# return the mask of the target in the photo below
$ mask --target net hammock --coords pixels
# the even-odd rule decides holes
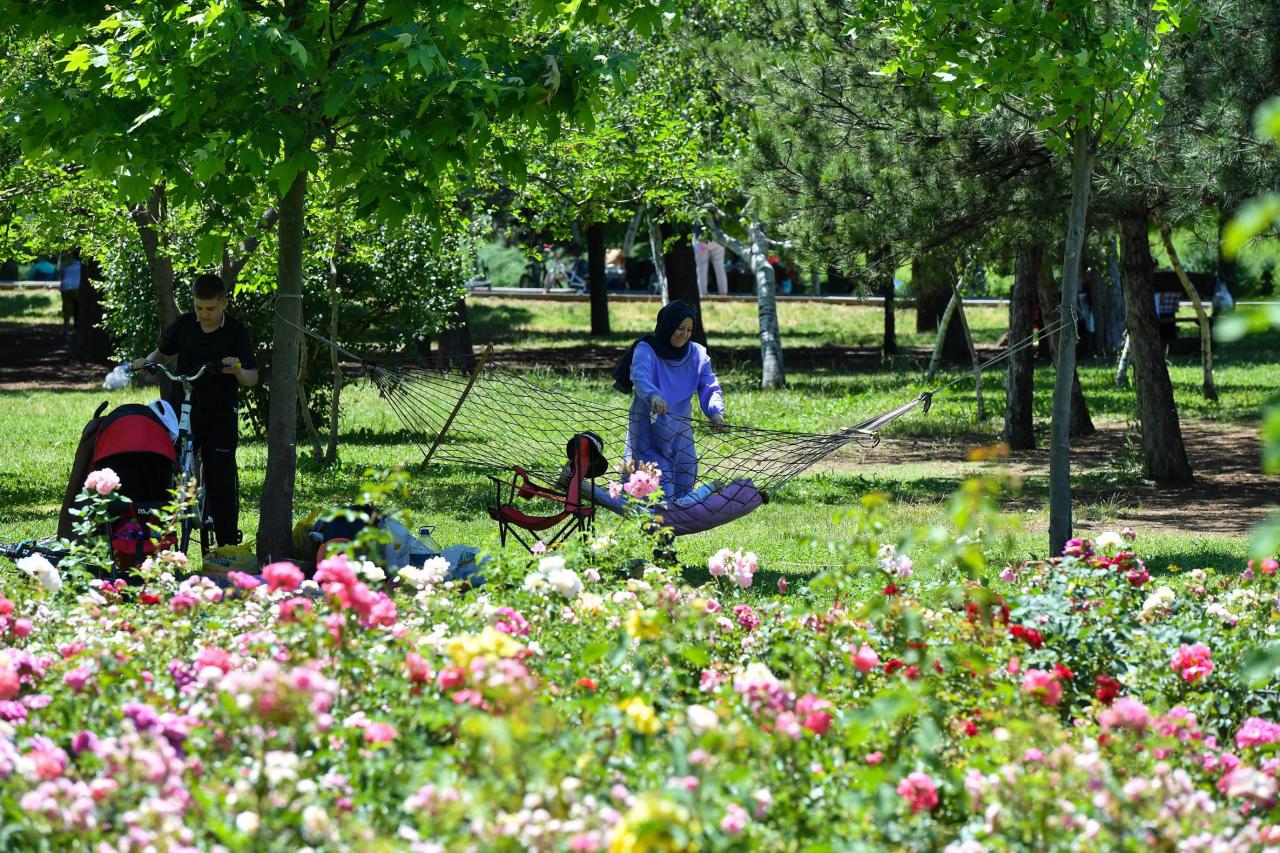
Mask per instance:
[[[366,362],[367,377],[419,443],[426,458],[475,467],[508,471],[519,466],[534,480],[563,489],[564,482],[556,483],[566,463],[565,445],[572,436],[589,430],[599,436],[613,476],[621,479],[629,420],[629,398],[618,395],[618,405],[588,401],[538,383],[511,370],[485,363],[473,372],[408,363]],[[668,461],[692,476],[697,488],[665,505],[664,522],[679,534],[696,532],[741,517],[798,474],[849,443],[872,448],[879,442],[877,430],[929,400],[925,394],[909,403],[851,427],[825,435],[769,430],[737,425],[717,427],[698,417],[651,416],[654,431],[674,438],[681,433],[692,436],[692,445],[674,441],[672,445],[692,447],[692,452],[673,451]],[[626,499],[597,487],[595,502],[622,512]]]
[[[425,465],[434,460],[505,473],[521,468],[531,479],[563,492],[567,444],[572,437],[590,431],[600,438],[614,488],[586,483],[596,504],[623,514],[636,503],[618,488],[630,467],[625,450],[630,419],[638,416],[630,410],[631,397],[613,393],[616,404],[583,399],[537,382],[513,370],[488,363],[486,354],[473,371],[434,365],[403,357],[359,357],[315,332],[279,318],[362,365],[363,372],[423,451]],[[695,487],[648,509],[662,515],[662,522],[678,536],[707,530],[749,514],[793,478],[847,445],[871,448],[879,444],[879,431],[917,408],[927,412],[935,394],[1034,342],[1029,338],[938,389],[922,392],[910,401],[836,432],[817,434],[771,430],[732,424],[717,427],[700,417],[649,416],[654,433],[692,437],[692,442],[673,440],[671,446],[691,448],[686,452],[676,452],[667,460],[685,473],[681,480]]]

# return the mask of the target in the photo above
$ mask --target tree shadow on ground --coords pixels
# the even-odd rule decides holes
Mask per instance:
[[[53,300],[50,294],[37,294],[15,293],[6,295],[0,302],[0,318],[17,318],[38,316],[48,313]]]
[[[534,318],[533,312],[525,308],[508,305],[492,305],[473,303],[468,306],[468,315],[473,339],[483,342],[509,340],[520,327],[532,322]]]

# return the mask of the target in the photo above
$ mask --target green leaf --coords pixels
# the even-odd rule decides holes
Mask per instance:
[[[1280,142],[1280,97],[1273,97],[1261,105],[1257,110],[1255,116],[1255,132],[1260,140]]]
[[[690,663],[695,666],[700,667],[705,666],[710,658],[709,653],[703,648],[699,646],[689,645],[681,646],[680,653]]]
[[[1245,204],[1223,230],[1222,247],[1223,254],[1229,259],[1234,258],[1247,241],[1260,234],[1280,219],[1280,193],[1273,193],[1252,200]]]
[[[1267,646],[1250,650],[1245,654],[1242,664],[1241,677],[1251,688],[1257,688],[1269,682],[1280,665],[1280,643],[1274,643]]]
[[[580,657],[584,664],[593,664],[599,661],[612,649],[614,644],[610,641],[604,640],[598,640],[587,645],[582,651]]]

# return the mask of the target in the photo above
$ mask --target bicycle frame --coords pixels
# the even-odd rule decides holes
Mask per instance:
[[[177,374],[161,364],[153,363],[145,368],[150,372],[158,373],[173,381],[181,383],[183,390],[183,399],[180,407],[177,443],[177,456],[178,466],[184,485],[195,481],[197,489],[194,504],[194,519],[184,519],[180,548],[184,553],[187,549],[191,530],[195,528],[201,531],[202,550],[208,551],[208,529],[211,520],[205,516],[203,477],[200,472],[194,448],[191,420],[193,383],[205,375],[210,369],[219,370],[222,365],[214,363],[204,364],[192,375]]]

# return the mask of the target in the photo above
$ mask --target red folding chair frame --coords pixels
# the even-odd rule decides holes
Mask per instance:
[[[488,509],[490,517],[498,523],[501,546],[505,546],[508,533],[532,554],[535,541],[542,541],[548,549],[554,548],[576,533],[584,536],[590,531],[594,518],[595,506],[583,498],[582,473],[587,469],[589,456],[589,439],[581,437],[570,465],[570,480],[566,494],[561,494],[533,483],[527,472],[519,466],[513,466],[513,476],[509,481],[490,476],[496,486],[496,505]],[[545,516],[530,515],[515,507],[516,498],[523,500],[541,498],[561,504],[564,508],[560,512]],[[527,534],[540,533],[553,530],[550,539],[539,538],[531,542],[521,535],[521,530]]]

